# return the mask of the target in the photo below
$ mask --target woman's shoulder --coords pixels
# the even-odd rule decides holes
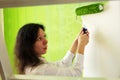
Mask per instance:
[[[25,68],[25,74],[42,74],[40,75],[44,74],[44,72],[55,69],[56,68],[54,64],[50,63],[43,63],[45,64],[41,64],[37,66],[33,67],[29,66]]]
[[[27,66],[25,69],[25,74],[36,74],[37,71],[41,71],[45,66],[46,68],[46,64],[41,64],[33,67],[31,66]]]

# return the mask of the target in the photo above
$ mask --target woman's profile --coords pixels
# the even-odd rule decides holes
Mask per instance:
[[[83,67],[84,55],[84,51],[85,47],[89,41],[89,34],[87,30],[85,34],[83,30],[81,30],[73,42],[72,46],[70,48],[62,59],[56,62],[48,62],[41,56],[44,55],[46,53],[47,49],[47,44],[48,42],[46,38],[45,29],[43,25],[36,23],[29,23],[24,25],[23,25],[18,32],[16,40],[15,49],[16,62],[18,70],[18,71],[20,74],[24,74],[29,75],[27,74],[41,75],[45,75],[62,76],[81,76],[82,74]],[[74,59],[74,64],[72,64],[72,62]]]

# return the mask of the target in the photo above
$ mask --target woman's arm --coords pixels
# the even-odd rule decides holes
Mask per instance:
[[[78,36],[77,39],[78,40],[77,43],[77,52],[75,58],[74,65],[70,67],[63,68],[60,70],[61,69],[58,70],[56,75],[67,76],[81,76],[82,74],[83,69],[84,55],[83,56],[85,47],[88,43],[89,41],[89,32],[87,31],[85,35],[82,29]],[[73,49],[73,53],[76,49],[75,46],[76,48],[76,44],[74,42],[73,45],[71,49],[72,51]]]
[[[82,54],[83,56],[84,52],[84,49],[88,42],[89,35],[88,30],[85,35],[82,29],[78,34],[74,41],[73,42],[73,43],[70,49],[66,54],[62,60],[55,63],[58,64],[56,65],[63,67],[67,66],[67,67],[72,65],[72,62],[74,58],[74,57],[77,49],[77,53]]]
[[[78,46],[78,39],[81,32],[82,31],[80,31],[73,42],[71,47],[70,50],[73,54],[75,54]]]

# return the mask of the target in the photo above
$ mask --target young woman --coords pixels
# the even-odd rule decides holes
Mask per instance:
[[[80,76],[82,73],[83,66],[84,54],[84,49],[87,44],[89,40],[89,35],[88,30],[85,35],[83,31],[82,29],[81,31],[76,38],[73,43],[70,49],[66,54],[60,61],[54,62],[48,62],[41,56],[44,55],[46,53],[47,49],[47,45],[48,41],[46,39],[46,35],[44,31],[45,31],[44,26],[40,24],[34,23],[29,23],[20,28],[20,29],[17,36],[15,48],[15,52],[17,65],[18,70],[20,74],[29,74],[42,75],[46,75],[63,76]],[[75,59],[74,63],[72,66],[72,62],[74,58]]]

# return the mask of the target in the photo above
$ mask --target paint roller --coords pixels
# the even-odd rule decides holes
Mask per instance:
[[[75,12],[77,16],[80,16],[93,14],[102,12],[104,8],[103,7],[103,3],[93,3],[95,4],[91,4],[83,6],[76,8]],[[85,34],[87,30],[87,29],[83,23],[83,30]]]

